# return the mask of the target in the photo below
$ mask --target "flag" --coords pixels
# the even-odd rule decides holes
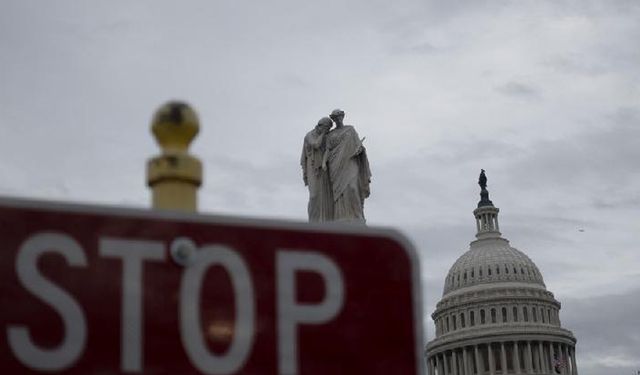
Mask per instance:
[[[563,367],[565,366],[566,362],[563,358],[562,356],[558,356],[557,354],[554,354],[553,366],[556,371],[560,372]]]

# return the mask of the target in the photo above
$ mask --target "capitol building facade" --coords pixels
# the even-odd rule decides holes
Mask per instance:
[[[436,330],[436,338],[427,344],[426,353],[428,371],[432,375],[560,374],[578,375],[575,354],[576,339],[570,330],[562,328],[559,316],[560,304],[546,287],[539,269],[526,254],[510,246],[509,241],[500,235],[498,220],[498,210],[489,199],[484,170],[480,177],[481,199],[474,211],[477,228],[476,240],[471,242],[469,250],[457,259],[449,271],[445,281],[443,295],[432,315]]]

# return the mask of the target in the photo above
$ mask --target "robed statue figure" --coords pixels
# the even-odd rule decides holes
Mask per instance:
[[[303,180],[309,190],[308,215],[310,222],[321,222],[333,220],[333,202],[328,170],[322,168],[323,157],[326,149],[326,136],[332,126],[331,118],[324,117],[318,121],[314,129],[307,133],[304,139],[303,148],[301,158],[301,163],[303,174]]]
[[[329,115],[335,124],[335,128],[328,133],[326,143],[326,149],[323,160],[322,168],[329,171],[329,177],[331,185],[333,204],[333,220],[365,224],[364,209],[364,201],[370,194],[370,184],[371,174],[365,148],[354,127],[343,123],[345,114],[342,110],[336,109]]]

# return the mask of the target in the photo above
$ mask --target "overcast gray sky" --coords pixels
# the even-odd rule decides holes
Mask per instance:
[[[144,184],[145,159],[159,152],[149,132],[149,120],[156,107],[170,99],[188,100],[200,114],[202,132],[191,148],[205,163],[205,183],[200,192],[201,212],[305,220],[307,195],[298,165],[302,139],[318,120],[337,107],[346,110],[346,119],[366,140],[373,175],[372,194],[365,207],[369,225],[395,225],[412,240],[421,253],[426,301],[424,322],[431,340],[434,328],[429,316],[441,296],[444,276],[457,257],[467,249],[476,229],[472,213],[478,198],[477,176],[481,167],[487,170],[491,199],[501,210],[501,230],[514,247],[524,251],[539,265],[548,287],[563,304],[561,320],[578,338],[578,365],[583,375],[631,374],[640,367],[640,75],[640,1],[523,1],[325,0],[321,2],[293,1],[1,1],[0,24],[0,195],[149,207],[149,193]]]

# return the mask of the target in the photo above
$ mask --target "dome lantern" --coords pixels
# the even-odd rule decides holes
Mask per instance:
[[[476,219],[477,231],[476,238],[480,239],[487,238],[494,238],[502,236],[499,231],[498,216],[499,208],[495,207],[489,197],[489,193],[486,188],[487,184],[487,178],[484,169],[481,169],[481,171],[478,183],[481,187],[481,191],[480,193],[481,199],[478,204],[478,206],[474,211],[474,215]]]

